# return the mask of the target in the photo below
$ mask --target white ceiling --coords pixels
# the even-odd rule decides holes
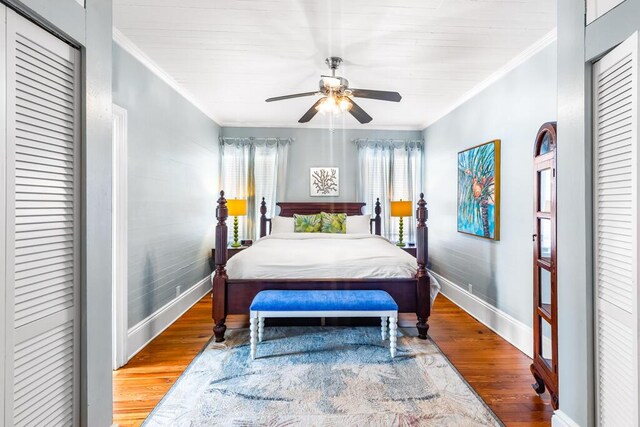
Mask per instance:
[[[345,60],[338,73],[348,79],[351,87],[399,91],[403,97],[400,103],[361,99],[357,101],[374,119],[370,124],[361,125],[349,115],[340,121],[347,127],[420,129],[445,113],[471,90],[523,51],[549,33],[556,25],[556,0],[215,0],[114,0],[114,26],[181,85],[213,119],[223,126],[298,126],[297,119],[315,102],[314,98],[302,98],[266,104],[263,99],[274,96],[317,90],[319,76],[328,72],[323,60],[328,56],[341,56]],[[327,118],[318,116],[307,125],[316,128],[327,123]]]

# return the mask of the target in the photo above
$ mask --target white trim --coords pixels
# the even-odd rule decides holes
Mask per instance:
[[[113,182],[112,186],[113,220],[112,232],[113,236],[113,272],[112,276],[113,286],[112,300],[113,318],[112,324],[113,370],[117,369],[127,363],[127,341],[128,315],[127,311],[128,285],[128,274],[127,233],[128,226],[127,209],[128,190],[127,181],[127,158],[128,148],[127,131],[128,127],[127,120],[127,110],[113,103],[112,107],[113,121]]]
[[[555,410],[551,421],[552,427],[580,427],[579,424],[574,421],[565,413],[561,410]]]
[[[473,317],[506,340],[528,356],[532,358],[533,352],[533,333],[532,328],[477,297],[445,278],[431,271],[431,272],[441,284],[441,288],[440,292]]]
[[[211,276],[207,276],[178,297],[173,300],[133,327],[129,329],[127,347],[130,359],[172,324],[196,303],[211,291]]]
[[[422,128],[427,128],[441,119],[499,80],[538,53],[553,42],[557,40],[557,28],[554,29],[523,51],[485,79],[463,95],[447,108],[442,113],[426,122]]]
[[[113,41],[116,43],[140,62],[147,68],[207,116],[217,124],[222,127],[222,123],[208,110],[187,90],[159,65],[148,56],[134,43],[119,30],[113,26]]]

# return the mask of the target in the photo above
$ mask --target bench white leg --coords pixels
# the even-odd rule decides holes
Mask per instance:
[[[386,339],[387,331],[387,324],[388,320],[387,317],[381,317],[381,334],[382,340],[385,340]]]
[[[389,322],[390,320],[390,353],[392,358],[394,358],[396,354],[397,334],[397,317],[390,317]]]
[[[257,338],[256,334],[257,330],[257,323],[258,319],[254,317],[250,317],[250,349],[251,359],[255,359],[256,354],[257,342]]]
[[[258,326],[258,341],[261,342],[263,341],[264,323],[264,317],[259,317]]]

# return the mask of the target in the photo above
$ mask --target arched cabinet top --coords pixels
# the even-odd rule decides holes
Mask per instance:
[[[534,156],[536,157],[544,155],[555,151],[557,142],[556,122],[547,122],[542,125],[539,130],[536,137],[534,149]]]

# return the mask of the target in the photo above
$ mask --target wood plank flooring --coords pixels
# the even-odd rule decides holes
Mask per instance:
[[[534,382],[529,367],[532,361],[509,343],[469,315],[442,295],[438,295],[429,322],[430,326],[429,335],[478,394],[507,426],[520,427],[525,426],[548,427],[553,413],[548,394],[539,397],[535,393],[530,384]]]
[[[540,398],[532,390],[530,384],[533,380],[529,371],[530,359],[440,294],[434,305],[430,323],[430,334],[433,339],[468,382],[503,422],[509,427],[538,426],[549,427],[552,411],[547,394]],[[114,423],[124,427],[139,426],[206,343],[212,335],[211,300],[209,294],[196,304],[175,323],[154,340],[125,366],[113,373],[114,397]]]

